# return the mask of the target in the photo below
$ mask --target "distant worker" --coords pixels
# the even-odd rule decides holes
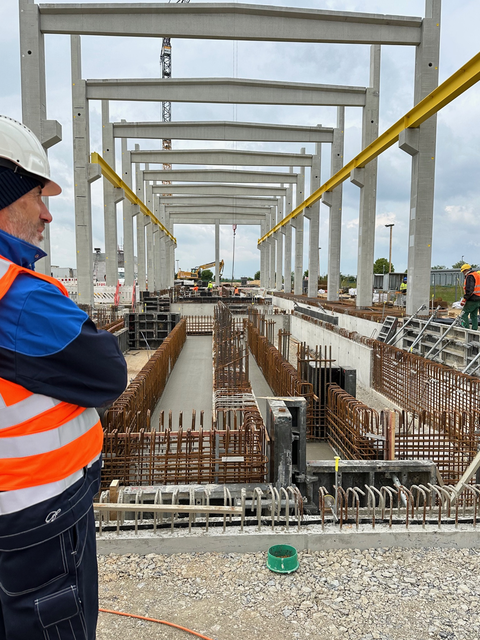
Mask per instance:
[[[239,291],[238,287],[235,287],[234,291],[234,295],[239,295]]]
[[[470,328],[470,320],[471,318],[472,330],[478,330],[478,311],[480,307],[480,273],[472,268],[470,264],[463,264],[461,267],[461,271],[464,275],[464,295],[461,303],[463,307],[462,324],[465,328]]]
[[[123,392],[127,381],[126,363],[114,335],[106,331],[98,331],[86,313],[70,300],[63,285],[52,277],[35,273],[34,262],[47,255],[39,248],[45,226],[53,220],[41,197],[61,194],[61,187],[51,180],[47,155],[36,137],[24,124],[0,115],[0,551],[0,640],[44,640],[50,638],[94,640],[98,613],[98,577],[93,499],[99,490],[103,431],[96,407],[107,407]]]
[[[404,276],[401,284],[400,285],[400,290],[402,294],[406,294],[407,292],[407,278],[408,277]]]
[[[198,292],[199,288],[196,284],[193,288],[193,290],[195,293]]]
[[[213,289],[213,282],[209,281],[208,284],[208,289],[211,290]]]

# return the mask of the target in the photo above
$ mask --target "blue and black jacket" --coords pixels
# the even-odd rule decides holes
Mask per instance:
[[[112,403],[125,389],[127,381],[127,367],[115,336],[106,331],[98,330],[85,312],[81,310],[54,285],[27,274],[21,274],[15,280],[5,296],[0,301],[0,377],[20,385],[32,392],[53,397],[66,402],[84,407],[105,407]],[[20,266],[33,270],[35,262],[46,255],[41,249],[0,230],[0,255]]]

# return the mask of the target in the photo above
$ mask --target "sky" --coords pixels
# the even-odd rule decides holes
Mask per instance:
[[[172,39],[172,77],[228,77],[338,85],[369,86],[369,46],[216,41]],[[480,82],[438,113],[432,266],[450,266],[459,260],[480,264]],[[72,129],[69,36],[46,36],[47,117],[62,123],[64,140],[49,151],[52,177],[63,186],[63,194],[49,200],[54,221],[51,227],[51,263],[63,267],[76,267],[73,190]],[[396,271],[405,271],[407,263],[411,159],[395,145],[379,157],[378,168],[375,259],[389,256],[389,229],[384,225],[393,223],[392,262]],[[84,78],[160,78],[161,38],[82,37],[82,69]],[[333,127],[337,124],[335,107],[228,105],[173,103],[172,120],[219,120]],[[442,0],[439,82],[443,81],[479,52],[478,27],[480,20],[479,0]],[[414,47],[383,46],[381,56],[380,105],[380,134],[413,107]],[[18,20],[18,0],[0,0],[2,35],[0,42],[0,113],[22,120]],[[259,268],[259,226],[238,226],[235,239],[235,261],[232,265],[233,233],[231,225],[221,226],[220,256],[225,262],[224,277],[252,277]],[[423,17],[426,0],[263,0],[262,4],[269,5]],[[176,264],[182,270],[214,260],[214,226],[176,225],[173,232],[177,239]],[[343,200],[341,274],[357,274],[359,188],[345,181]],[[110,121],[152,121],[161,119],[160,103],[111,102]],[[173,141],[173,148],[230,148],[266,151],[300,152],[302,145],[313,154],[313,144],[220,143]],[[347,107],[345,121],[345,163],[361,151],[361,109]],[[92,184],[93,246],[104,248],[102,180]],[[101,102],[90,102],[91,150],[101,152]],[[327,273],[328,207],[320,206],[320,272]],[[330,145],[322,145],[322,183],[329,178]],[[128,140],[130,150],[136,142],[146,149],[160,148],[161,141]],[[120,140],[117,144],[117,172],[120,166]],[[121,244],[121,204],[118,211]],[[308,247],[308,221],[304,246]],[[305,252],[304,267],[308,269],[308,256]],[[305,185],[310,185],[308,168]],[[76,4],[71,0],[64,0],[62,4]]]

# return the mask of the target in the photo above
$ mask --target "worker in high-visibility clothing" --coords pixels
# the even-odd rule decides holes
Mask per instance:
[[[97,329],[87,315],[69,298],[65,289],[56,279],[34,272],[34,263],[46,255],[40,247],[45,226],[53,220],[41,197],[61,194],[61,188],[51,180],[47,156],[37,137],[24,125],[0,115],[0,575],[0,640],[95,639],[98,610],[98,578],[92,501],[99,488],[103,432],[96,407],[107,407],[123,392],[127,379],[126,363],[114,335]]]
[[[479,272],[472,268],[470,264],[465,263],[460,268],[465,278],[464,283],[464,295],[461,302],[463,307],[462,324],[465,328],[470,328],[470,321],[471,318],[472,330],[478,330],[478,314],[480,307],[480,272]]]

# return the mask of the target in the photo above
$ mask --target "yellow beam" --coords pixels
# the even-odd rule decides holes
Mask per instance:
[[[163,232],[176,244],[176,239],[148,208],[136,195],[131,189],[118,175],[103,158],[98,153],[94,152],[91,155],[91,162],[99,165],[101,168],[103,176],[115,187],[123,189],[126,197],[131,203],[139,206],[143,214],[149,216],[154,223],[158,225]]]
[[[480,52],[440,85],[362,151],[312,194],[308,198],[264,235],[257,243],[260,244],[279,230],[297,216],[306,208],[318,201],[326,191],[331,191],[347,179],[355,168],[363,167],[399,140],[400,133],[406,129],[419,127],[422,123],[440,110],[480,80]]]

